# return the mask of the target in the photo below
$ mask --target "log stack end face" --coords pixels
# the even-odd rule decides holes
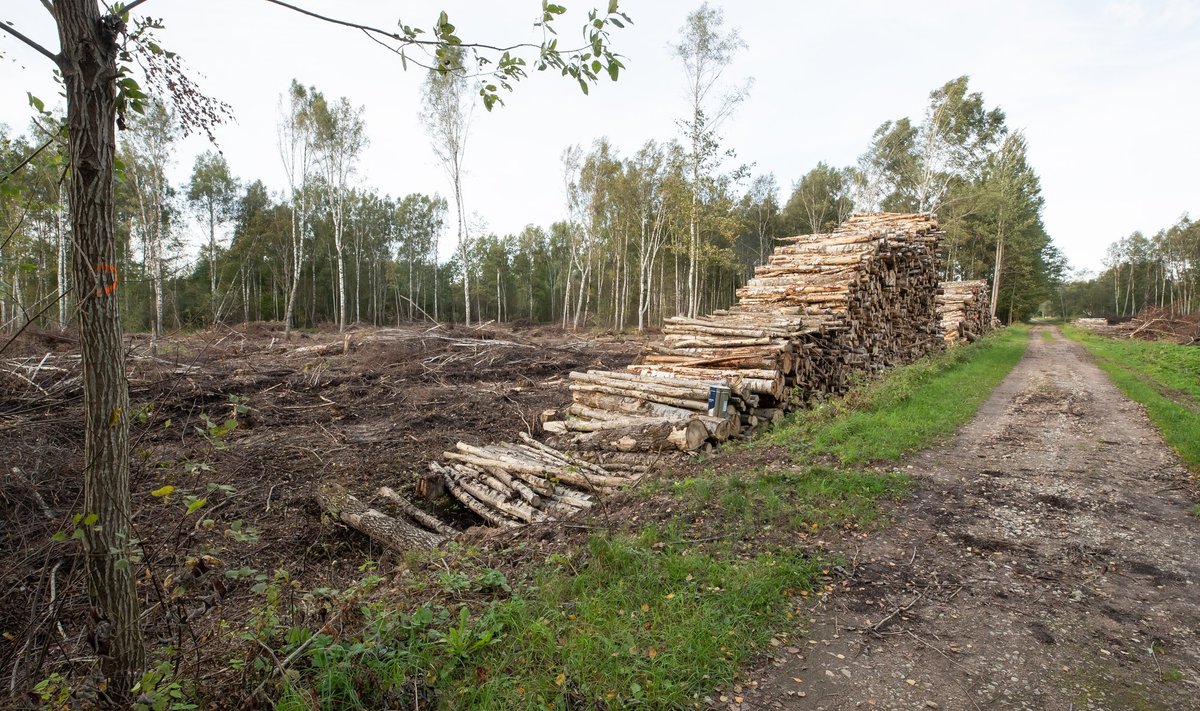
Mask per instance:
[[[942,336],[946,345],[973,341],[995,328],[990,309],[990,288],[986,280],[948,281],[941,283],[941,292],[936,298]]]

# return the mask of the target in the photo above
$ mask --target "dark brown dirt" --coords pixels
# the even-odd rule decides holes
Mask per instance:
[[[212,667],[203,656],[229,650],[203,648],[207,632],[220,622],[241,625],[256,599],[249,593],[253,578],[224,575],[230,570],[287,571],[307,589],[343,587],[362,577],[364,563],[389,555],[356,532],[323,524],[314,496],[317,484],[331,478],[366,500],[383,484],[404,491],[428,462],[461,440],[473,443],[513,439],[519,430],[536,431],[540,411],[569,403],[566,376],[571,370],[621,367],[640,351],[639,340],[588,334],[575,335],[544,327],[520,329],[416,326],[355,331],[343,353],[343,338],[335,333],[300,334],[289,344],[272,324],[252,325],[169,338],[151,358],[144,336],[129,339],[135,527],[146,551],[146,576],[140,587],[151,639],[172,627],[162,618],[162,598],[188,620],[195,665]],[[51,543],[53,533],[70,529],[81,502],[82,399],[74,341],[38,332],[19,338],[0,358],[0,588],[12,592],[0,600],[0,678],[18,690],[44,676],[48,663],[74,657],[81,672],[89,667],[79,549],[72,543]],[[478,522],[466,511],[447,507],[438,513],[464,528]],[[213,437],[203,417],[219,424],[236,415],[237,428]],[[183,514],[185,495],[207,498],[207,505],[191,517]],[[166,484],[176,488],[167,499],[151,495]],[[178,643],[168,637],[153,644]]]
[[[1141,408],[1119,393],[1079,346],[1058,336],[1046,343],[1036,328],[1024,359],[950,445],[917,454],[904,464],[920,481],[917,495],[894,510],[894,524],[881,533],[839,541],[835,546],[850,564],[845,589],[826,597],[812,609],[806,645],[749,673],[737,689],[741,709],[928,709],[1189,710],[1200,706],[1200,520],[1188,513],[1195,500],[1188,473],[1150,424]]]

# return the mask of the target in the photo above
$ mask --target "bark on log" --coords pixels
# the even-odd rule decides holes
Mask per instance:
[[[459,474],[450,467],[442,467],[432,462],[430,467],[437,467],[443,475],[447,486],[455,498],[470,510],[478,515],[486,521],[495,525],[508,528],[519,526],[519,522],[489,507],[481,502],[464,489],[458,483]]]
[[[389,487],[379,487],[377,493],[401,510],[406,516],[424,528],[447,537],[453,537],[459,534],[457,530],[430,514],[418,508],[407,499],[401,496]]]
[[[574,441],[582,447],[625,452],[651,452],[663,450],[694,451],[700,448],[709,436],[703,423],[697,420],[689,420],[681,427],[676,423],[664,422],[648,427],[641,427],[589,433],[578,436]]]
[[[437,546],[447,538],[420,528],[402,519],[392,517],[368,506],[353,496],[339,484],[328,482],[321,485],[318,490],[318,500],[322,508],[336,519],[361,532],[392,550],[402,551],[414,548],[429,549]]]

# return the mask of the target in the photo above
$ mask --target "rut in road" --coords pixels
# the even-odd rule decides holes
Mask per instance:
[[[842,543],[841,553],[851,564],[849,588],[814,609],[806,646],[749,675],[735,708],[851,709],[1197,709],[1200,700],[1200,521],[1189,514],[1188,472],[1150,424],[1141,407],[1124,397],[1089,359],[1085,351],[1052,328],[1050,341],[1035,327],[1025,357],[951,444],[915,455],[906,462],[919,483],[916,495],[893,512],[895,522],[882,532]]]

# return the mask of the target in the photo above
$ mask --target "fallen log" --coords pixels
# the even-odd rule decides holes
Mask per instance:
[[[402,519],[392,517],[368,506],[353,496],[339,484],[328,482],[319,486],[317,497],[321,508],[337,520],[361,532],[388,548],[397,551],[403,551],[415,548],[430,549],[447,540],[447,536],[428,531]]]
[[[431,462],[430,467],[436,467],[443,475],[446,484],[454,497],[470,510],[478,515],[486,521],[495,525],[508,528],[519,526],[519,522],[489,507],[466,491],[458,482],[458,474],[452,467],[443,467]]]
[[[708,432],[703,422],[693,419],[680,426],[677,422],[666,421],[647,427],[636,427],[587,433],[578,436],[572,441],[580,447],[625,452],[653,452],[663,450],[694,451],[700,448],[708,438]]]
[[[441,521],[434,516],[422,510],[400,495],[389,487],[379,487],[377,493],[401,510],[406,516],[425,528],[445,536],[450,537],[458,535],[459,531]]]

